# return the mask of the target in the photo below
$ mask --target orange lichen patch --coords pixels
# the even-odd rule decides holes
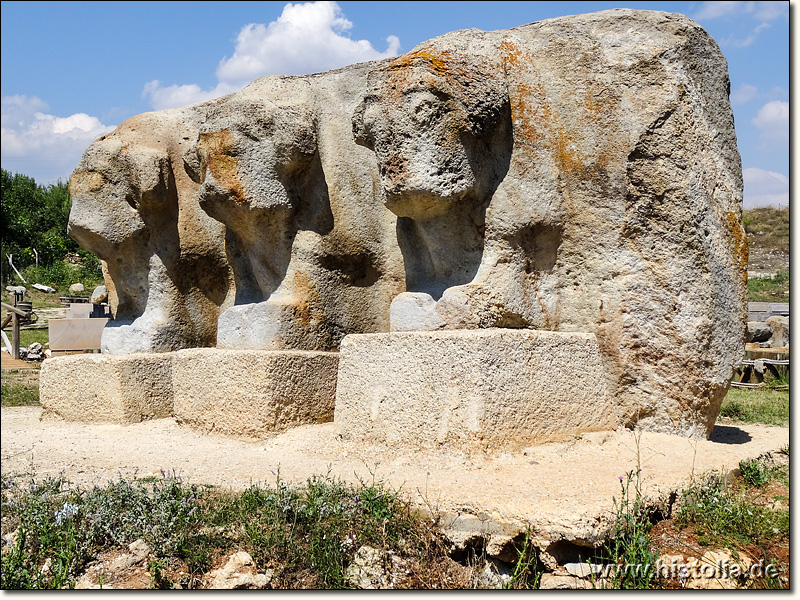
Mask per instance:
[[[296,271],[293,284],[293,291],[295,296],[299,301],[294,308],[294,316],[298,323],[304,327],[309,327],[314,322],[324,320],[325,316],[323,311],[318,308],[322,304],[320,296],[318,292],[313,286],[307,275],[301,271]]]
[[[568,176],[591,177],[608,165],[612,155],[608,149],[595,147],[592,157],[582,157],[579,151],[581,139],[581,132],[570,132],[561,122],[556,109],[549,100],[545,89],[540,84],[526,84],[523,80],[536,81],[533,55],[521,47],[512,39],[505,37],[500,46],[504,68],[510,81],[509,92],[514,129],[515,155],[514,159],[516,167],[524,172],[543,150],[551,153],[562,174]],[[582,123],[591,123],[594,128],[605,128],[613,113],[614,99],[612,91],[601,85],[592,84],[587,70],[583,79],[590,82],[583,90],[583,108]]]
[[[421,49],[419,51],[403,55],[384,68],[388,71],[404,70],[413,67],[423,65],[439,74],[444,76],[453,75],[467,75],[466,71],[462,68],[456,68],[457,62],[449,52],[445,51],[434,52],[428,49]]]
[[[113,318],[117,318],[117,313],[119,305],[119,296],[112,278],[110,274],[107,262],[101,259],[101,267],[102,273],[107,290],[109,307]]]
[[[383,79],[381,95],[392,101],[399,101],[403,94],[416,89],[438,90],[453,99],[470,113],[488,97],[484,88],[494,88],[503,85],[503,79],[497,68],[489,61],[473,56],[468,58],[455,55],[445,50],[422,49],[400,57],[388,65],[372,72]]]
[[[734,255],[738,264],[743,282],[746,286],[747,278],[747,268],[749,257],[748,238],[743,226],[739,213],[732,211],[726,211],[725,216],[727,229],[730,233],[730,240],[732,244]]]
[[[215,181],[221,186],[228,190],[233,200],[240,203],[245,202],[245,197],[241,182],[238,177],[238,160],[233,135],[228,129],[215,132],[201,133],[197,148],[201,159],[201,182],[205,180],[206,173],[210,172]]]
[[[106,182],[105,178],[102,173],[95,171],[77,171],[71,178],[69,188],[71,195],[95,192],[99,191]]]

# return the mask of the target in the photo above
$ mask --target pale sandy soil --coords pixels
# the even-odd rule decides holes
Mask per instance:
[[[718,426],[710,441],[697,441],[661,434],[643,434],[639,440],[630,430],[582,435],[580,439],[520,449],[513,452],[468,452],[450,449],[394,449],[343,441],[334,423],[300,427],[268,441],[247,441],[199,434],[168,419],[125,425],[40,422],[40,407],[1,408],[2,474],[27,473],[40,477],[62,473],[72,482],[91,485],[122,477],[160,475],[161,471],[173,471],[189,482],[211,484],[240,489],[258,482],[274,484],[278,471],[284,480],[303,482],[312,475],[329,473],[347,480],[381,480],[419,504],[449,515],[454,536],[492,532],[498,541],[531,526],[541,549],[560,539],[591,542],[606,531],[615,498],[620,496],[620,477],[640,467],[643,492],[653,497],[666,496],[709,470],[731,471],[740,461],[778,450],[789,443],[789,429],[756,425]]]

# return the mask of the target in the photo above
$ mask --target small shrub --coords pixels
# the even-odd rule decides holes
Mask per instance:
[[[12,479],[3,479],[2,514],[19,522],[16,544],[2,553],[2,588],[7,589],[56,589],[74,585],[74,578],[98,549],[128,544],[143,537],[157,555],[164,556],[177,551],[185,541],[188,532],[197,522],[197,489],[193,486],[183,486],[178,479],[167,475],[164,480],[150,484],[121,480],[87,492],[69,487],[62,478],[51,478],[38,482],[31,480],[27,486],[20,486]]]
[[[755,505],[741,493],[734,493],[719,476],[710,476],[702,482],[683,492],[683,500],[675,518],[676,524],[680,529],[694,523],[705,533],[710,543],[725,544],[759,544],[766,541],[779,539],[789,534],[789,512],[782,510],[774,511]]]
[[[620,477],[621,495],[620,500],[614,499],[616,514],[614,530],[611,538],[601,551],[600,556],[602,561],[615,566],[610,572],[611,580],[605,584],[617,589],[648,589],[656,575],[655,565],[658,555],[652,548],[650,533],[652,526],[649,509],[641,492],[640,481],[641,468],[627,473],[624,477]]]
[[[762,487],[768,483],[771,477],[771,469],[761,461],[757,459],[745,460],[739,462],[739,466],[742,477],[747,484],[752,487]]]

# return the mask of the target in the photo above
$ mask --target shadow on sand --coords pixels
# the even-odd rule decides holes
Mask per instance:
[[[708,440],[715,443],[730,444],[743,444],[752,440],[752,436],[745,431],[737,427],[720,425],[715,425],[711,435]]]

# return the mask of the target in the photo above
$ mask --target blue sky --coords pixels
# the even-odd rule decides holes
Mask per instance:
[[[94,139],[135,114],[203,100],[239,89],[256,77],[269,74],[303,74],[406,52],[422,41],[454,30],[473,27],[485,30],[504,29],[547,18],[621,7],[678,12],[696,20],[716,39],[728,61],[735,121],[745,180],[745,206],[789,204],[789,2],[432,2],[212,2],[59,2],[3,1],[0,21],[2,120],[1,160],[3,169],[26,174],[45,184],[68,179],[84,150]]]

